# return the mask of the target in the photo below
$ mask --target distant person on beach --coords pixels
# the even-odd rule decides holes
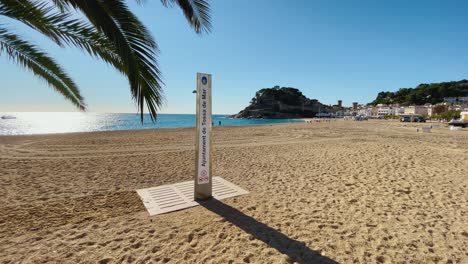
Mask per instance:
[[[219,126],[221,126],[221,121],[218,122]]]

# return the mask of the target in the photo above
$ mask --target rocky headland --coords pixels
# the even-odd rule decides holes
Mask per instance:
[[[320,112],[327,112],[331,106],[329,106],[322,104],[316,99],[310,99],[303,95],[301,91],[295,88],[274,86],[276,87],[262,89],[256,92],[255,97],[252,98],[249,105],[238,113],[229,117],[234,118],[261,119],[279,119],[302,118],[308,118],[313,117]]]

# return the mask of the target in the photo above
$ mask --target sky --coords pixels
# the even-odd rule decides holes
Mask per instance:
[[[159,113],[195,113],[195,95],[191,93],[196,87],[196,72],[212,73],[213,77],[213,114],[233,114],[243,109],[258,90],[278,85],[298,88],[309,98],[314,98],[325,104],[335,104],[340,98],[345,106],[354,102],[367,103],[373,100],[379,91],[395,91],[403,87],[414,87],[421,83],[427,83],[468,79],[468,17],[466,13],[468,1],[458,0],[445,1],[419,0],[406,1],[344,0],[215,0],[209,1],[211,5],[213,30],[210,34],[197,35],[188,24],[180,9],[163,7],[159,1],[151,0],[140,6],[133,1],[128,1],[132,10],[150,30],[159,45],[160,50],[158,62],[163,73],[165,102]],[[61,64],[78,85],[85,98],[90,112],[127,112],[132,113],[137,111],[130,94],[127,79],[103,62],[92,58],[76,48],[61,48],[23,25],[0,17],[0,23],[38,44]],[[26,70],[10,62],[4,54],[0,54],[0,112],[31,111],[77,111],[72,105],[49,87]]]

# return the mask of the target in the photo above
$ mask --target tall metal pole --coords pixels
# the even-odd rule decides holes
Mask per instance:
[[[211,99],[211,90],[212,84],[211,79],[211,74],[197,73],[197,98],[196,121],[197,128],[196,147],[196,159],[194,183],[194,200],[205,200],[212,197],[212,182],[211,159],[211,136],[212,122]]]

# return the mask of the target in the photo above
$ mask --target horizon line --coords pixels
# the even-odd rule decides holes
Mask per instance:
[[[104,114],[135,114],[139,115],[141,113],[135,112],[104,112],[84,111],[1,111],[0,109],[0,113],[80,113],[87,114],[91,113]],[[156,115],[161,114],[183,115],[196,115],[196,113],[156,113],[158,114]],[[231,115],[233,114],[222,113],[224,114],[218,113],[214,113],[211,115]],[[150,114],[145,112],[144,114]]]

